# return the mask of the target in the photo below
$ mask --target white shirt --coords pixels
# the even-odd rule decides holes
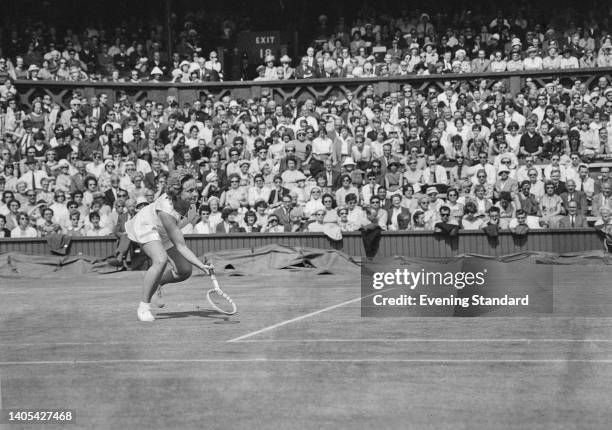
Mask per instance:
[[[320,138],[322,137],[318,137],[313,140],[312,145],[312,153],[320,155],[325,154],[332,154],[332,147],[333,143],[332,140],[326,137]]]
[[[26,185],[27,185],[26,190],[32,190],[32,175],[34,175],[35,184],[37,189],[42,188],[41,183],[41,178],[48,178],[47,174],[43,171],[39,170],[29,171],[23,174],[19,179],[21,181],[25,181]]]
[[[253,207],[256,201],[262,199],[267,202],[271,192],[271,190],[265,186],[261,188],[255,186],[249,188],[247,192],[249,206]]]
[[[17,227],[11,230],[11,238],[24,238],[37,237],[38,235],[37,230],[30,226],[28,226],[23,232],[20,227]]]

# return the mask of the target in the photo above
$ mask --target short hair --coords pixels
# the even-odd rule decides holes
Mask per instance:
[[[520,215],[527,215],[527,212],[523,209],[517,209],[516,212],[516,216],[518,217]]]
[[[512,196],[511,196],[510,192],[506,191],[502,191],[499,196],[500,200],[512,201]]]
[[[6,222],[6,216],[2,214],[0,214],[0,220],[4,220],[2,221]]]
[[[89,220],[92,221],[93,221],[94,217],[98,217],[96,218],[101,219],[101,217],[98,211],[92,211],[89,215]]]
[[[236,210],[229,207],[224,207],[221,213],[221,217],[223,220],[227,220],[230,214],[232,214]]]
[[[168,176],[166,190],[167,195],[173,200],[177,198],[180,193],[185,182],[194,178],[190,170],[181,168],[175,170]]]
[[[345,203],[348,203],[350,201],[357,201],[357,195],[354,193],[350,193],[345,196]]]
[[[465,214],[470,213],[475,213],[477,212],[477,208],[475,203],[471,201],[470,201],[465,204],[464,211]]]
[[[257,216],[255,212],[250,210],[246,212],[244,216],[244,221],[247,222],[248,217],[252,217],[255,218],[256,221],[257,217]]]
[[[496,206],[492,206],[488,209],[488,213],[490,214],[494,212],[500,213],[500,209]]]
[[[262,200],[257,200],[254,205],[254,209],[256,209],[256,210],[260,207],[267,208],[268,205],[267,205],[266,201]]]

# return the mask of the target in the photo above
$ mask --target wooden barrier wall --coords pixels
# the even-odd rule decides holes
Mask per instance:
[[[148,99],[157,102],[165,102],[168,96],[175,96],[181,106],[212,94],[216,101],[227,95],[237,99],[247,99],[267,94],[279,104],[292,96],[300,100],[308,98],[326,97],[335,92],[342,100],[348,91],[358,96],[371,85],[375,93],[379,95],[387,91],[397,91],[405,84],[411,84],[416,90],[423,90],[429,87],[443,88],[444,82],[449,81],[456,87],[465,80],[474,86],[482,79],[486,79],[488,89],[497,81],[503,81],[507,90],[515,95],[524,87],[525,79],[530,78],[539,88],[557,78],[566,86],[570,86],[574,80],[579,79],[591,88],[597,84],[597,79],[603,76],[609,79],[612,75],[612,68],[593,68],[591,69],[576,69],[532,71],[435,75],[410,75],[398,77],[372,78],[352,78],[312,79],[284,81],[250,81],[210,82],[194,84],[169,82],[132,84],[128,83],[45,81],[19,80],[15,82],[22,105],[31,106],[31,101],[37,96],[48,94],[65,109],[69,109],[69,102],[74,91],[88,98],[99,93],[107,93],[110,104],[117,100],[120,92],[125,92],[131,102],[143,102]]]

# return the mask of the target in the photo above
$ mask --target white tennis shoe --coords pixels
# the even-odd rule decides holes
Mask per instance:
[[[140,302],[137,312],[137,316],[139,321],[144,322],[151,322],[155,320],[154,316],[151,312],[150,305],[149,303]]]

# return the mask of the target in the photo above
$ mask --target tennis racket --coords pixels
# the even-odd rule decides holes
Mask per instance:
[[[222,290],[215,275],[213,270],[211,268],[210,273],[210,278],[213,284],[214,288],[207,291],[207,299],[210,305],[217,311],[224,314],[229,315],[234,315],[237,311],[237,307],[235,303],[229,295]]]

